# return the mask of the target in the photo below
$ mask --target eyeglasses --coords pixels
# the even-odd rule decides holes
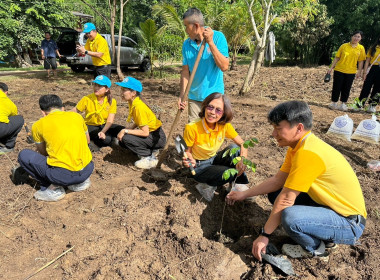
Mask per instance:
[[[215,113],[218,115],[222,115],[224,111],[222,109],[214,107],[213,105],[208,105],[207,104],[206,109],[211,112],[214,111],[215,108]]]

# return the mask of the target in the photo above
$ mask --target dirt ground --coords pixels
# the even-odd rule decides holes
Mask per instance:
[[[26,132],[22,131],[17,140],[15,151],[0,158],[1,171],[0,194],[0,279],[24,279],[70,248],[74,247],[71,251],[32,278],[35,279],[284,279],[283,275],[266,263],[257,262],[250,253],[252,244],[269,215],[271,208],[265,196],[256,198],[255,202],[246,202],[226,207],[221,232],[231,239],[230,243],[216,242],[215,235],[221,228],[225,192],[220,188],[210,204],[203,200],[195,188],[196,182],[187,177],[187,171],[181,168],[180,158],[172,144],[162,167],[167,180],[155,181],[150,172],[138,170],[133,166],[136,156],[117,147],[113,148],[107,147],[94,154],[95,170],[91,176],[92,186],[86,191],[79,193],[68,193],[63,200],[54,203],[38,202],[32,197],[38,185],[32,180],[27,184],[16,186],[10,181],[10,170],[16,162],[19,150],[35,147],[26,143]],[[279,102],[292,99],[306,100],[314,113],[314,133],[343,153],[354,169],[362,186],[368,212],[367,226],[358,246],[341,245],[331,253],[327,262],[317,259],[291,260],[296,275],[287,279],[380,279],[380,242],[378,238],[380,214],[379,197],[380,174],[368,169],[366,165],[369,160],[380,158],[379,145],[357,141],[347,142],[326,134],[333,119],[343,113],[327,109],[332,83],[322,83],[326,67],[311,68],[285,67],[263,68],[250,95],[240,98],[238,91],[247,72],[247,66],[239,66],[238,71],[228,71],[225,76],[226,92],[232,101],[235,117],[232,123],[243,138],[257,137],[261,143],[249,152],[249,156],[257,165],[257,173],[248,173],[251,187],[276,173],[281,164],[286,150],[278,147],[270,136],[271,129],[266,120],[267,112]],[[65,72],[55,79],[47,80],[44,73],[15,76],[2,76],[0,80],[9,84],[11,97],[29,126],[41,117],[37,99],[41,94],[54,93],[63,99],[66,109],[70,109],[85,95],[91,93],[91,74],[77,74]],[[149,105],[159,112],[165,130],[168,135],[176,113],[175,106],[179,89],[179,67],[173,69],[166,79],[149,79],[147,74],[131,71],[124,74],[141,78],[144,88],[143,94]],[[121,102],[118,88],[113,85],[112,90],[118,104],[116,123],[124,124],[128,110],[127,104]],[[281,228],[276,230],[271,241],[280,249],[282,243],[291,241]],[[368,113],[349,113],[356,128],[361,120],[369,118]],[[361,82],[355,82],[350,100],[359,95]],[[184,113],[176,133],[181,133],[185,124]]]

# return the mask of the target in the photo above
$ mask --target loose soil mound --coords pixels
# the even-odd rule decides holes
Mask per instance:
[[[217,241],[222,219],[225,191],[220,188],[211,203],[207,203],[195,190],[195,182],[187,177],[187,170],[182,169],[180,158],[172,144],[162,167],[161,179],[157,180],[157,174],[151,171],[140,171],[133,166],[136,156],[119,148],[104,148],[94,155],[95,171],[91,177],[92,187],[81,193],[68,193],[64,200],[54,203],[39,202],[32,198],[37,186],[33,180],[24,185],[14,186],[10,179],[10,170],[16,162],[18,152],[25,148],[33,149],[32,145],[26,143],[26,134],[23,130],[18,137],[15,152],[0,157],[1,170],[0,215],[0,279],[23,279],[34,272],[69,248],[75,246],[72,251],[36,275],[34,279],[283,279],[282,275],[267,264],[256,261],[250,253],[253,240],[268,217],[271,208],[265,196],[258,197],[255,202],[246,202],[226,207],[222,229],[225,244]],[[298,276],[287,279],[378,279],[380,255],[378,238],[380,213],[379,201],[379,183],[380,175],[367,169],[366,164],[370,159],[380,159],[379,146],[357,141],[347,142],[325,134],[334,118],[343,113],[327,109],[332,83],[322,83],[326,67],[307,69],[295,67],[263,68],[250,95],[245,97],[238,96],[238,91],[247,72],[247,66],[240,66],[238,70],[226,72],[226,91],[232,102],[235,113],[233,124],[243,138],[257,137],[261,143],[250,152],[250,158],[257,163],[257,174],[248,173],[252,186],[275,174],[282,162],[286,150],[278,147],[270,136],[271,129],[266,120],[267,112],[279,102],[292,99],[306,100],[310,105],[314,115],[314,133],[343,153],[356,172],[362,186],[368,210],[367,226],[358,246],[341,245],[331,253],[328,263],[317,259],[301,260],[291,260]],[[5,76],[0,79],[9,85],[11,97],[29,126],[41,117],[37,99],[41,94],[54,93],[62,97],[67,110],[72,108],[82,96],[90,93],[92,87],[86,83],[91,80],[90,74],[60,73],[59,79],[47,80],[41,73],[18,76]],[[176,112],[176,102],[179,91],[178,78],[162,80],[148,79],[142,73],[130,72],[126,74],[142,79],[144,87],[143,95],[150,106],[158,112],[168,134]],[[124,124],[128,111],[128,106],[120,101],[119,90],[116,86],[111,89],[118,103],[117,123]],[[272,242],[279,248],[283,242],[291,242],[282,229],[275,232]],[[363,113],[349,113],[356,126],[370,115]],[[355,82],[351,96],[356,98],[359,94],[361,83]],[[177,134],[181,133],[186,122],[183,115]],[[179,74],[179,68],[175,68],[175,74]]]

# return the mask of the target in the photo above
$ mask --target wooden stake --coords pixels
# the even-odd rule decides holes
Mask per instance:
[[[178,110],[170,131],[168,135],[166,144],[163,150],[160,154],[160,157],[156,167],[160,168],[163,161],[166,155],[169,145],[170,144],[172,140],[172,136],[174,132],[177,127],[182,111],[183,110],[178,109]],[[206,42],[204,38],[202,43],[195,62],[192,73],[191,74],[184,94],[182,98],[182,102],[187,99],[189,91],[199,64],[201,58],[205,47]]]
[[[74,248],[76,246],[74,246],[70,248],[57,257],[53,260],[46,264],[35,272],[23,280],[27,280],[29,279],[47,267],[53,263],[66,254]]]

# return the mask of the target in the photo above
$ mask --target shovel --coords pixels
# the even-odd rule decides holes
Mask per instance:
[[[185,151],[188,148],[186,143],[181,135],[177,135],[175,139],[175,145],[178,153],[183,154],[183,155],[189,163],[189,167],[192,175],[195,175],[196,173]]]

